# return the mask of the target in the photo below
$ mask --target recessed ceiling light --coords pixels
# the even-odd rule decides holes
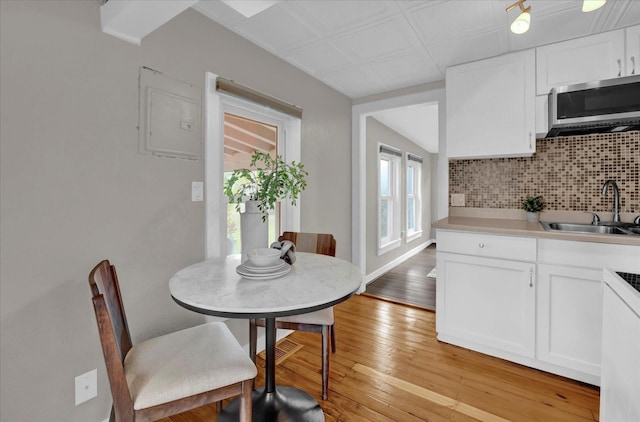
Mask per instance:
[[[248,18],[249,18],[271,7],[276,4],[279,0],[220,0],[224,3],[241,14]]]

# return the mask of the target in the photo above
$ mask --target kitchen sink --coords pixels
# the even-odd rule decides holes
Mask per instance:
[[[550,231],[558,231],[579,233],[600,234],[626,235],[631,236],[640,236],[640,226],[629,223],[602,223],[598,225],[575,223],[542,222],[541,222],[544,229]]]

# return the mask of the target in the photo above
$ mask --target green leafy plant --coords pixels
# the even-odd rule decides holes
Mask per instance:
[[[528,196],[523,200],[522,205],[523,209],[528,212],[538,213],[544,210],[545,203],[543,199],[542,196],[535,196],[537,197]]]
[[[305,189],[307,185],[305,178],[308,174],[304,169],[304,164],[295,162],[286,163],[279,154],[273,157],[267,153],[255,151],[252,156],[249,169],[238,169],[233,171],[231,175],[225,182],[223,192],[228,197],[230,203],[236,203],[236,210],[240,212],[240,204],[247,200],[258,201],[258,207],[262,214],[263,221],[267,221],[269,211],[274,209],[276,202],[287,199],[295,206],[300,192]]]

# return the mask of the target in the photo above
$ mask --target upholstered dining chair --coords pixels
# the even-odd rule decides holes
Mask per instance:
[[[336,349],[333,306],[318,311],[276,319],[276,328],[312,332],[320,332],[322,336],[322,399],[327,401],[328,395],[329,371],[329,343],[334,354]],[[294,243],[296,252],[307,252],[335,256],[336,242],[332,234],[292,232],[286,231],[279,237],[279,241],[288,240]],[[257,343],[257,326],[265,327],[265,319],[251,319],[250,324],[250,357],[255,363]]]
[[[209,323],[159,336],[136,344],[132,343],[115,268],[107,259],[94,266],[89,276],[92,298],[113,401],[110,422],[153,421],[214,402],[220,410],[220,400],[240,395],[240,420],[250,422],[252,417],[252,405],[251,396],[257,369],[227,327],[221,322]]]

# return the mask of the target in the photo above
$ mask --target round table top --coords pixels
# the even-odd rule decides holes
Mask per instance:
[[[169,286],[172,297],[181,306],[203,314],[236,318],[260,318],[279,317],[310,312],[332,306],[348,298],[360,290],[363,278],[358,267],[344,260],[325,255],[296,252],[297,261],[291,266],[290,272],[282,277],[268,280],[257,280],[244,278],[235,271],[240,262],[239,256],[231,256],[224,258],[213,258],[187,267],[179,271],[170,279]]]

